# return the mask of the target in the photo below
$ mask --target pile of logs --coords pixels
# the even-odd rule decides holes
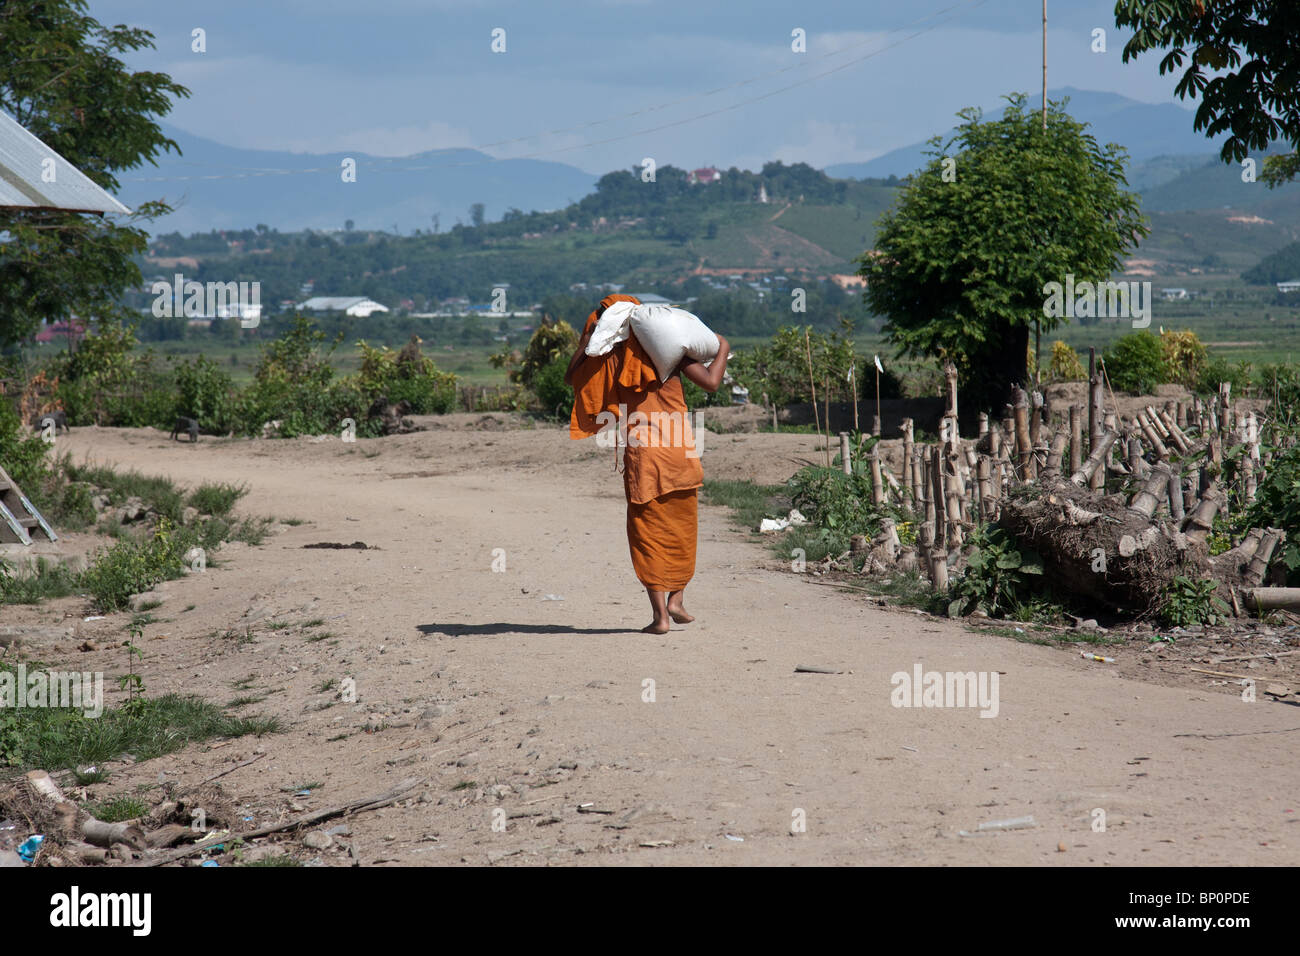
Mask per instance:
[[[1052,417],[1042,394],[1017,389],[1000,423],[981,413],[976,441],[963,441],[957,429],[957,369],[947,366],[946,409],[938,442],[927,446],[916,443],[912,421],[904,420],[898,478],[873,447],[870,465],[876,504],[892,499],[912,511],[917,523],[916,548],[911,555],[899,545],[896,527],[888,520],[871,544],[872,564],[925,570],[937,591],[947,590],[950,571],[958,566],[969,531],[983,523],[998,522],[1024,545],[1038,551],[1054,583],[1118,611],[1148,612],[1176,575],[1216,579],[1221,595],[1236,610],[1300,606],[1300,589],[1261,588],[1284,533],[1274,529],[1254,528],[1228,552],[1211,558],[1207,544],[1216,517],[1233,501],[1244,507],[1254,500],[1258,481],[1269,461],[1260,455],[1260,424],[1255,411],[1235,411],[1229,383],[1223,384],[1215,401],[1166,402],[1159,410],[1150,404],[1125,420],[1104,405],[1104,370],[1090,349],[1087,408],[1071,406]],[[1223,486],[1224,449],[1240,445],[1244,450],[1232,488]]]

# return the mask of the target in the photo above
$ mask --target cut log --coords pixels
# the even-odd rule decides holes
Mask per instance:
[[[1258,548],[1248,564],[1243,576],[1248,583],[1256,585],[1262,583],[1276,547],[1285,539],[1285,533],[1276,529],[1266,529]]]
[[[903,441],[902,460],[903,484],[910,500],[914,502],[917,496],[913,476],[912,462],[914,447],[914,424],[912,418],[905,418],[902,422]]]
[[[1259,614],[1274,610],[1300,611],[1300,588],[1278,587],[1262,587],[1246,589],[1244,594],[1250,607]]]
[[[1150,471],[1150,467],[1143,456],[1143,450],[1141,442],[1136,436],[1132,436],[1127,439],[1127,457],[1130,476],[1137,480],[1145,479]]]
[[[1162,500],[1167,497],[1170,478],[1170,469],[1167,463],[1162,461],[1157,463],[1137,494],[1133,497],[1128,509],[1148,520],[1151,519]]]
[[[1095,347],[1089,347],[1089,394],[1088,417],[1089,439],[1089,457],[1099,446],[1103,439],[1104,424],[1104,399],[1102,373],[1098,365]],[[1086,481],[1095,491],[1104,488],[1105,474],[1104,468],[1095,467],[1087,473]]]
[[[985,521],[991,521],[995,520],[997,508],[997,501],[993,490],[992,471],[989,457],[980,455],[977,465],[977,481],[979,490],[981,514]]]
[[[45,770],[32,770],[23,777],[30,794],[51,809],[55,815],[56,821],[55,825],[67,834],[75,834],[77,830],[78,807],[76,803],[66,798],[58,786]]]
[[[1167,491],[1171,518],[1177,523],[1182,521],[1185,513],[1181,477],[1176,470],[1171,469],[1168,476],[1168,486]]]
[[[1180,574],[1203,578],[1209,565],[1204,545],[1194,545],[1169,522],[1154,522],[1139,509],[1130,508],[1114,496],[1100,496],[1083,487],[1087,477],[1081,474],[1078,481],[1067,483],[1047,477],[1035,495],[1011,497],[1002,502],[998,522],[1023,546],[1034,549],[1042,558],[1047,579],[1061,590],[1118,610],[1145,612],[1157,608],[1165,587]]]
[[[871,449],[869,464],[872,481],[872,490],[873,504],[879,507],[885,502],[885,490],[878,448],[878,444]],[[842,440],[842,446],[847,448],[848,441],[846,433]]]
[[[1193,511],[1186,516],[1182,528],[1190,539],[1203,544],[1213,527],[1213,519],[1225,502],[1225,498],[1215,482],[1207,490]]]
[[[1143,411],[1136,411],[1135,419],[1148,443],[1157,457],[1162,460],[1168,458],[1168,450],[1155,428]]]
[[[1185,455],[1191,450],[1192,444],[1182,431],[1178,424],[1166,409],[1159,412],[1159,421],[1163,423],[1170,440],[1180,454]]]
[[[1106,431],[1096,442],[1083,466],[1071,476],[1071,482],[1077,485],[1091,485],[1099,471],[1104,475],[1102,467],[1111,447],[1118,436],[1115,431]]]
[[[1028,397],[1024,389],[1016,388],[1014,392],[1015,398],[1013,408],[1015,435],[1015,450],[1018,467],[1021,479],[1025,481],[1032,479],[1032,454],[1033,446],[1030,435]]]
[[[127,822],[106,823],[93,817],[87,817],[81,824],[81,831],[85,841],[95,846],[110,848],[115,844],[123,843],[137,850],[144,850],[148,846],[145,834],[139,827]]]
[[[1070,446],[1069,466],[1071,475],[1080,469],[1083,460],[1082,423],[1079,407],[1072,404],[1069,408],[1069,424]]]

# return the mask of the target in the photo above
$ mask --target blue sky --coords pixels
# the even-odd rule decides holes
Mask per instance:
[[[90,12],[103,22],[141,26],[155,33],[158,50],[132,59],[131,66],[165,71],[193,91],[166,119],[183,130],[233,146],[311,152],[356,150],[384,157],[448,147],[480,147],[525,136],[484,150],[497,157],[537,156],[598,173],[639,163],[646,156],[687,168],[709,164],[754,168],[771,159],[827,164],[868,159],[948,129],[957,109],[991,105],[1013,89],[1037,94],[1041,81],[1040,0],[808,0],[804,2],[655,0],[91,0]],[[1122,64],[1123,34],[1114,27],[1113,0],[1048,0],[1049,86],[1111,91],[1148,103],[1174,102],[1174,79],[1159,77],[1155,55]],[[806,30],[807,53],[791,52],[791,30]],[[206,30],[206,53],[191,52],[191,30]],[[492,29],[505,29],[506,53],[491,52]],[[1091,52],[1095,28],[1105,29],[1107,53]],[[810,78],[875,51],[875,55],[823,77]]]

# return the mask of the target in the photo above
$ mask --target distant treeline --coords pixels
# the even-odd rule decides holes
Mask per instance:
[[[181,236],[175,233],[154,238],[149,251],[155,257],[197,256],[203,264],[191,277],[200,281],[261,281],[263,305],[305,298],[301,288],[309,279],[316,294],[363,294],[391,306],[410,299],[420,311],[443,299],[462,296],[484,303],[495,285],[508,282],[511,312],[580,283],[636,282],[633,276],[680,277],[697,263],[687,243],[696,238],[712,238],[736,208],[754,203],[763,189],[770,201],[828,205],[842,204],[858,190],[895,184],[884,180],[867,183],[833,179],[807,165],[773,162],[754,173],[732,167],[713,184],[691,185],[688,172],[668,165],[655,169],[653,182],[644,181],[640,167],[601,176],[594,193],[561,211],[528,213],[511,208],[499,222],[454,226],[447,232],[421,232],[405,237],[374,232],[282,233],[263,224],[249,230]],[[146,277],[163,269],[140,262]],[[481,220],[481,205],[473,204],[470,219]]]

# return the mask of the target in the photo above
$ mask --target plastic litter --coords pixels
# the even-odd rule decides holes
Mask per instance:
[[[219,863],[214,860],[204,860],[200,865],[202,868],[211,867],[215,868],[219,867]]]
[[[562,601],[564,600],[563,596],[552,594],[545,594],[542,599],[544,601]]]
[[[44,835],[32,835],[17,848],[17,852],[22,859],[27,863],[31,863],[39,851],[45,839]]]
[[[781,531],[794,526],[801,526],[808,523],[807,518],[797,509],[792,509],[786,517],[773,519],[766,518],[762,519],[758,531],[765,533]]]
[[[1082,658],[1097,662],[1112,663],[1116,663],[1116,659],[1100,655],[1085,651],[1080,652]]]
[[[725,838],[731,841],[738,842],[745,842],[743,837],[736,836],[729,834],[724,834]]]
[[[1035,828],[1037,824],[1032,815],[1028,816],[991,821],[979,824],[975,833],[963,830],[959,831],[959,836],[970,837],[995,832]]]

